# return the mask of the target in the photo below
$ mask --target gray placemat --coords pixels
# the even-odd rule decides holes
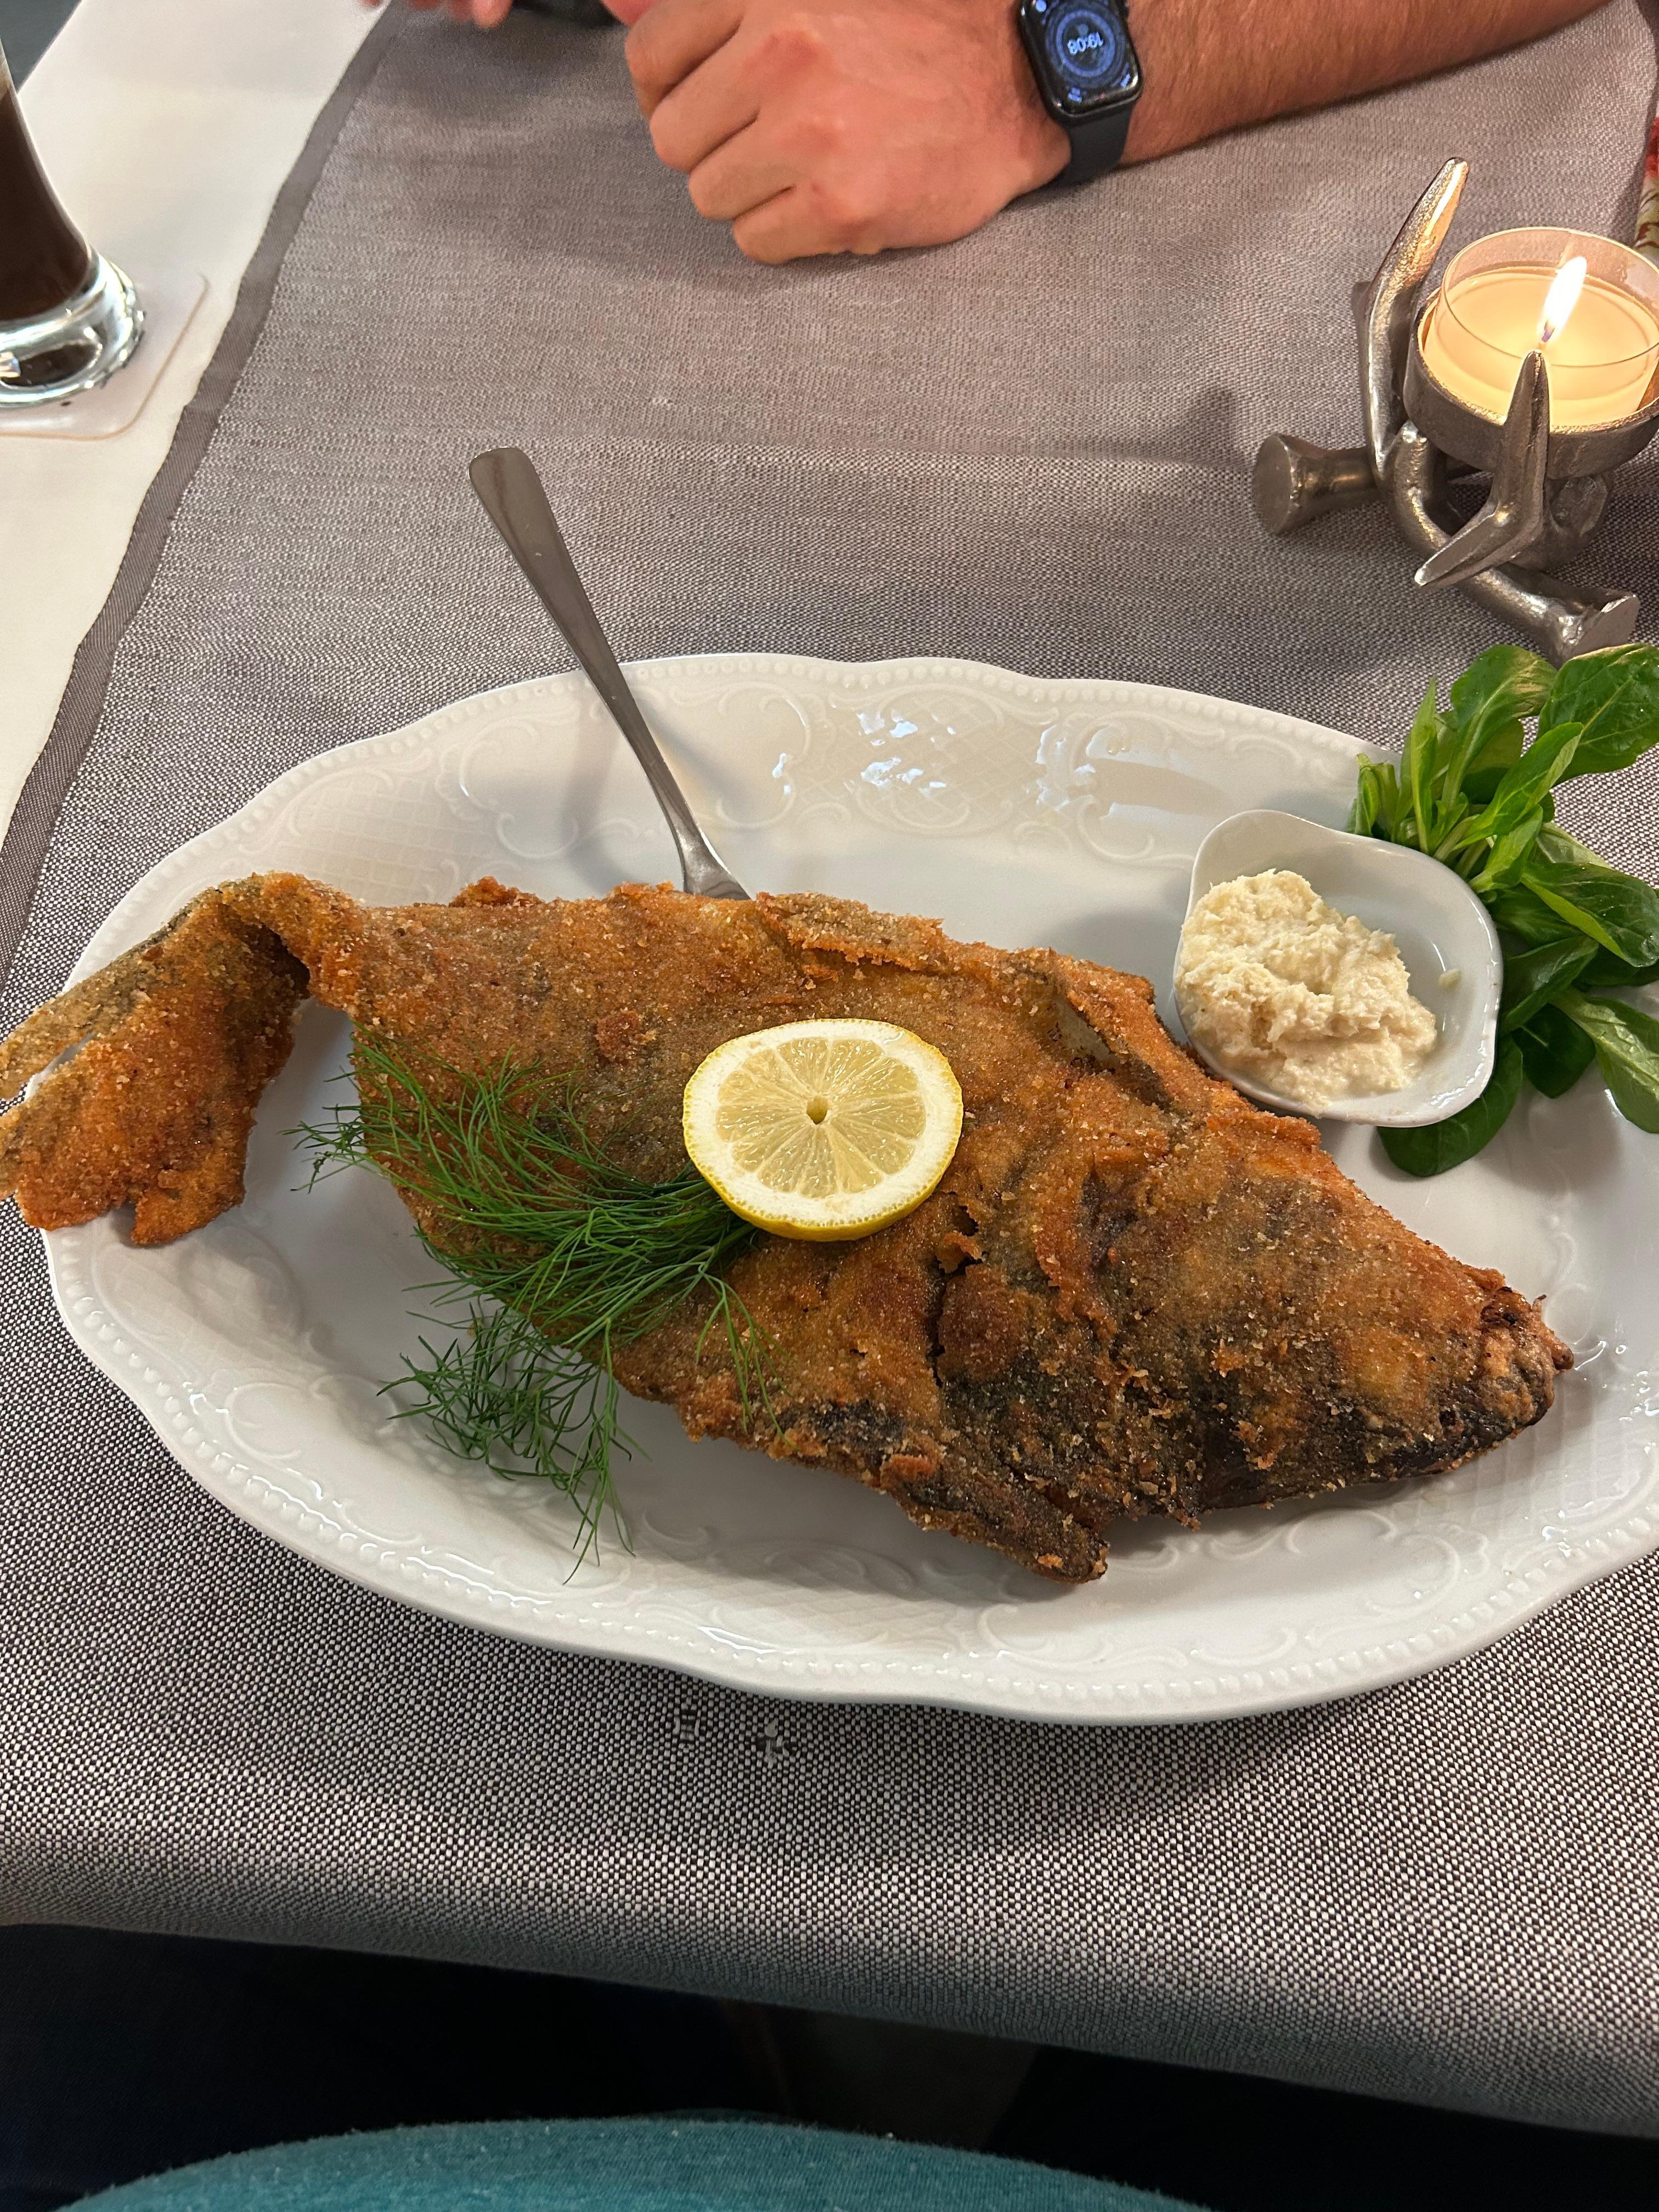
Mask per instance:
[[[1627,221],[1655,65],[1632,0],[1572,30],[1437,82],[1237,138],[1079,195],[1036,199],[949,252],[764,272],[744,263],[651,159],[611,37],[520,21],[489,40],[389,19],[295,176],[205,398],[186,426],[6,849],[5,882],[26,921],[0,1020],[50,992],[112,901],[155,860],[301,757],[557,662],[552,639],[470,503],[464,461],[495,441],[536,453],[623,653],[771,646],[847,657],[926,651],[1191,685],[1389,737],[1431,673],[1453,672],[1496,633],[1459,598],[1423,599],[1379,513],[1348,514],[1284,544],[1257,537],[1243,496],[1248,453],[1277,423],[1346,443],[1356,430],[1346,294],[1449,150],[1474,161],[1464,234],[1518,220]],[[1632,1567],[1454,1669],[1349,1704],[1237,1724],[1115,1732],[1031,1727],[939,1711],[788,1705],[499,1640],[391,1605],[256,1536],[196,1490],[58,1328],[34,1237],[0,1224],[0,1897],[12,1914],[431,1953],[877,2013],[1604,2128],[1659,2128],[1653,1740],[1659,1670],[1659,1565]],[[1607,574],[1659,594],[1659,477],[1634,470],[1595,557]],[[1644,806],[1584,792],[1592,835],[1650,867]]]

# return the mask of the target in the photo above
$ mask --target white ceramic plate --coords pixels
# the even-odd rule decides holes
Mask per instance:
[[[666,1663],[744,1686],[809,1696],[925,1700],[1029,1716],[1114,1721],[1219,1717],[1316,1700],[1400,1679],[1480,1645],[1567,1589],[1659,1543],[1653,1360],[1659,1283],[1631,1256],[1655,1247],[1659,1144],[1621,1121],[1593,1079],[1556,1103],[1532,1097],[1484,1157],[1430,1184],[1397,1176],[1366,1129],[1329,1131],[1340,1163],[1413,1227],[1549,1301],[1579,1360],[1547,1423],[1449,1477],[1280,1509],[1214,1516],[1199,1534],[1149,1522],[1122,1534],[1103,1582],[1062,1589],[974,1547],[915,1528],[889,1502],[847,1480],[685,1437],[665,1408],[631,1407],[629,1426],[648,1454],[621,1472],[635,1540],[572,1571],[570,1512],[560,1497],[455,1462],[376,1395],[416,1337],[408,1288],[430,1277],[395,1197],[369,1173],[343,1174],[305,1195],[288,1128],[326,1109],[347,1042],[343,1021],[313,1007],[258,1119],[245,1206],[163,1251],[135,1251],[113,1218],[47,1239],[58,1305],[76,1340],[137,1403],[182,1466],[234,1511],[310,1557],[385,1592],[464,1620],[557,1644]],[[840,892],[1010,946],[1042,942],[1151,975],[1166,990],[1194,850],[1217,821],[1251,805],[1340,822],[1352,784],[1353,743],[1291,719],[1189,695],[1107,682],[1040,682],[972,664],[924,659],[862,666],[749,654],[648,663],[634,672],[669,750],[730,865],[755,885]],[[204,885],[258,868],[295,867],[375,902],[444,898],[485,872],[541,894],[595,895],[621,879],[670,878],[673,856],[641,778],[581,680],[567,676],[484,696],[307,763],[149,873],[100,930],[77,975],[140,939]]]

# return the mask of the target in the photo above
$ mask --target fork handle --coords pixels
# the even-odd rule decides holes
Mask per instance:
[[[632,693],[586,592],[532,463],[519,448],[503,448],[480,453],[470,465],[469,474],[475,493],[518,564],[587,674],[642,768],[678,848],[685,890],[704,896],[744,899],[750,896],[724,865],[697,823]]]

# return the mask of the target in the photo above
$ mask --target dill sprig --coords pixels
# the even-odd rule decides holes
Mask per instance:
[[[447,1272],[442,1282],[423,1285],[439,1306],[466,1303],[466,1324],[441,1351],[421,1339],[425,1362],[405,1358],[405,1375],[386,1388],[418,1391],[398,1412],[423,1418],[452,1450],[503,1474],[546,1479],[577,1502],[584,1552],[606,1512],[619,1519],[612,1479],[613,1455],[627,1451],[612,1363],[615,1347],[641,1336],[694,1301],[707,1305],[696,1355],[717,1329],[731,1361],[745,1421],[769,1402],[768,1346],[723,1271],[757,1233],[728,1208],[692,1166],[661,1182],[633,1175],[589,1132],[575,1079],[507,1059],[474,1074],[360,1030],[355,1048],[358,1102],[295,1133],[312,1152],[312,1182],[348,1164],[368,1164],[389,1177],[414,1207],[424,1246]]]
[[[611,1474],[613,1454],[630,1455],[618,1421],[619,1391],[612,1376],[580,1354],[553,1344],[526,1316],[482,1301],[471,1306],[463,1332],[441,1350],[422,1337],[425,1362],[404,1356],[405,1374],[384,1389],[415,1389],[419,1395],[397,1408],[398,1418],[422,1418],[448,1449],[506,1477],[547,1480],[576,1500],[582,1549],[584,1553],[607,1512],[621,1526]]]

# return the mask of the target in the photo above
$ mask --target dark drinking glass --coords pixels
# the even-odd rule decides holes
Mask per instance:
[[[26,320],[48,313],[82,289],[91,274],[94,255],[60,205],[36,156],[3,57],[0,52],[0,324]]]

